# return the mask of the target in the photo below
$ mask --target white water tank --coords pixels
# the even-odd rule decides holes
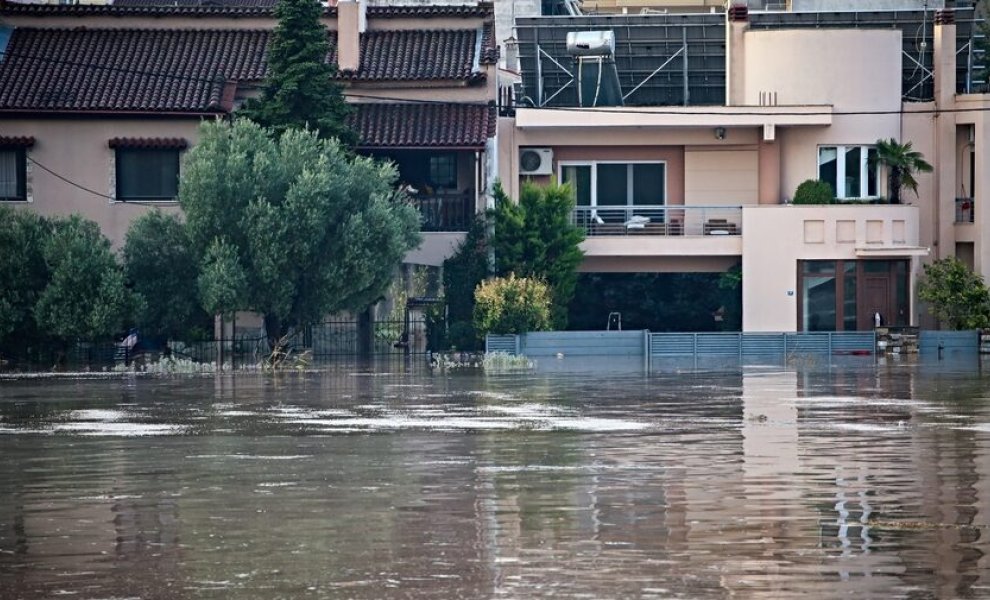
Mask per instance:
[[[615,39],[613,30],[597,31],[568,32],[566,36],[566,46],[568,54],[572,56],[591,56],[610,57],[614,54],[615,48]]]

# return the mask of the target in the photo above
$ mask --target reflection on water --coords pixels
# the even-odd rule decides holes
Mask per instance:
[[[726,370],[701,373],[577,372],[555,364],[539,373],[499,376],[331,371],[319,374],[173,379],[0,381],[0,598],[19,598],[503,598],[946,597],[990,597],[990,383],[975,371],[954,373],[912,367]]]

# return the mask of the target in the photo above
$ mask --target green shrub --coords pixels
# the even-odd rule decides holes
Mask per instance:
[[[835,194],[830,185],[823,181],[810,179],[801,183],[795,192],[793,199],[793,204],[798,205],[810,205],[835,204]]]
[[[549,329],[551,322],[551,296],[549,288],[544,282],[535,279],[517,278],[513,273],[506,278],[495,278],[482,282],[475,291],[474,325],[480,337],[489,333],[502,334],[512,334]]]

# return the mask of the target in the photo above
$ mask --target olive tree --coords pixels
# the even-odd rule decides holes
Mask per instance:
[[[231,123],[213,122],[202,124],[199,143],[184,158],[178,201],[185,213],[188,236],[202,268],[199,284],[201,295],[217,308],[249,310],[263,314],[270,347],[275,350],[292,329],[317,321],[332,312],[365,309],[383,295],[406,252],[419,245],[419,214],[396,189],[397,172],[392,165],[350,155],[335,139],[320,139],[315,131],[288,129],[275,140],[270,131],[244,118]]]

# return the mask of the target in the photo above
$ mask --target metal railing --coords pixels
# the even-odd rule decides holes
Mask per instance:
[[[464,193],[425,195],[415,195],[411,197],[411,203],[420,211],[422,222],[421,227],[423,232],[466,232],[469,228],[476,211],[475,208],[474,193]]]
[[[972,198],[964,197],[955,199],[955,223],[974,223],[975,210],[974,199]]]
[[[574,223],[584,229],[586,237],[637,235],[660,236],[737,236],[742,234],[742,206],[637,205],[633,206],[580,206],[575,208],[573,215]]]

